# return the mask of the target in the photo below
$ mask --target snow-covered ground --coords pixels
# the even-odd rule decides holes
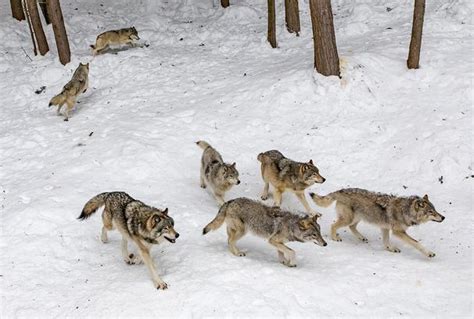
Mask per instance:
[[[1,317],[357,317],[472,317],[473,165],[472,161],[473,95],[473,5],[470,0],[427,1],[420,70],[406,70],[406,59],[411,29],[412,1],[333,1],[338,47],[343,69],[343,79],[323,77],[313,72],[312,35],[307,1],[300,1],[302,30],[300,38],[285,32],[282,1],[277,1],[279,49],[271,49],[266,41],[266,1],[231,0],[232,6],[224,10],[211,0],[81,1],[61,0],[74,60],[64,68],[57,60],[51,27],[46,28],[52,51],[44,57],[33,57],[27,25],[11,19],[8,1],[0,3],[0,194],[1,256],[0,261]],[[439,212],[446,216],[444,223],[428,223],[408,231],[438,255],[431,260],[394,238],[402,253],[397,255],[383,250],[379,230],[365,223],[359,228],[369,239],[369,244],[360,243],[347,231],[341,231],[341,244],[327,239],[335,208],[322,209],[321,229],[329,245],[324,248],[312,244],[290,243],[296,251],[298,267],[290,269],[278,263],[275,250],[263,240],[248,235],[238,243],[248,256],[240,259],[227,252],[225,228],[203,237],[201,228],[215,216],[218,208],[209,193],[199,187],[199,165],[201,150],[193,143],[200,138],[211,142],[229,162],[236,161],[243,182],[228,194],[228,198],[240,196],[258,198],[263,186],[256,157],[259,152],[277,148],[293,160],[314,160],[327,182],[310,189],[322,194],[347,186],[406,195],[428,193]],[[120,189],[151,205],[169,208],[181,236],[175,245],[165,244],[153,249],[154,260],[169,290],[155,291],[145,265],[127,266],[121,259],[119,233],[111,233],[111,241],[105,245],[99,241],[100,213],[83,223],[76,220],[85,202],[96,193]],[[80,61],[90,63],[90,89],[81,99],[69,122],[65,122],[46,106],[52,96],[60,91]],[[92,58],[88,47],[101,31],[133,25],[150,46]],[[283,207],[300,212],[303,208],[293,195],[284,194]],[[39,87],[46,86],[45,93],[34,94]]]

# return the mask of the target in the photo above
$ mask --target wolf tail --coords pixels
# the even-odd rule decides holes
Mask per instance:
[[[329,194],[325,196],[321,196],[314,193],[310,193],[309,195],[318,206],[323,207],[327,207],[331,205],[336,199],[333,195],[334,193]]]
[[[78,219],[83,220],[89,218],[92,214],[96,212],[98,208],[99,208],[105,204],[105,199],[109,193],[105,192],[100,194],[99,194],[90,199],[85,205]]]
[[[215,230],[221,227],[225,220],[227,210],[229,205],[232,201],[232,200],[223,204],[220,208],[218,213],[214,219],[207,225],[204,227],[203,231],[203,235],[207,234],[210,230]]]
[[[199,140],[201,141],[197,141],[196,143],[201,149],[205,150],[210,147],[211,147],[211,145],[205,141]]]
[[[61,93],[53,97],[50,101],[48,106],[51,107],[53,105],[60,105],[64,103],[66,99],[66,97],[64,93],[62,91]]]

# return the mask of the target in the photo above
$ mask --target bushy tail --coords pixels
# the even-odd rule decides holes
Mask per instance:
[[[334,193],[329,194],[325,196],[321,196],[314,193],[310,193],[310,196],[317,205],[321,207],[327,207],[331,205],[336,199],[331,195]]]
[[[211,145],[205,141],[199,140],[201,141],[197,141],[196,143],[201,149],[205,150],[209,147],[211,147]]]
[[[49,107],[51,107],[53,105],[59,105],[64,103],[66,99],[66,96],[65,96],[62,91],[61,93],[55,96],[51,99],[49,103]]]
[[[229,205],[232,201],[228,201],[221,206],[217,215],[209,224],[204,227],[203,231],[203,235],[207,234],[210,230],[215,230],[221,227],[225,220],[226,215],[226,211]]]
[[[97,195],[89,200],[85,205],[78,219],[82,220],[86,219],[96,212],[98,208],[99,208],[105,204],[105,200],[106,196],[110,193],[105,192]]]

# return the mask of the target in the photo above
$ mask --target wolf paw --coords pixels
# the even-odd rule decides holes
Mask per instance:
[[[162,281],[158,281],[160,282],[155,282],[155,285],[156,289],[161,290],[159,289],[164,290],[168,288],[168,285],[164,282]]]
[[[261,199],[263,200],[267,200],[269,198],[268,194],[266,195],[261,195]]]
[[[134,255],[132,252],[126,259],[125,257],[125,262],[129,265],[140,264],[142,261],[139,255]]]
[[[363,237],[362,238],[358,238],[364,243],[368,243],[369,242],[367,238]]]
[[[238,252],[234,255],[240,257],[245,257],[246,255],[246,253],[241,251]]]
[[[342,242],[342,240],[337,233],[335,236],[332,236],[332,240],[338,242]]]
[[[402,251],[398,248],[396,247],[392,247],[390,246],[385,248],[387,249],[387,250],[394,253],[399,253]]]
[[[205,184],[201,184],[200,187],[204,189],[206,188],[206,185]]]
[[[282,263],[282,264],[288,267],[293,268],[298,266],[296,264],[291,262],[291,261],[284,260],[280,262]]]
[[[428,252],[427,257],[432,258],[436,256],[437,255],[433,252]]]

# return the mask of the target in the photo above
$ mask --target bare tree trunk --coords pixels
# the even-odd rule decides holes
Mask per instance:
[[[228,0],[221,0],[221,6],[225,8],[226,8],[230,5],[230,1]]]
[[[338,55],[333,21],[333,17],[331,5],[331,0],[310,0],[310,6],[313,34],[315,67],[318,72],[326,76],[333,75],[340,76],[339,60]]]
[[[422,34],[424,17],[425,7],[425,0],[415,0],[413,19],[411,39],[410,43],[408,59],[407,60],[407,67],[410,69],[418,69],[419,67],[420,54],[422,39]]]
[[[10,0],[11,8],[12,12],[12,16],[19,21],[25,20],[25,17],[23,9],[21,0]]]
[[[285,17],[286,25],[288,32],[292,33],[296,33],[296,36],[299,36],[300,29],[300,25],[299,10],[298,0],[285,0]]]
[[[48,12],[47,11],[46,0],[38,0],[38,3],[40,7],[46,23],[47,24],[49,25],[51,23]]]
[[[45,55],[49,50],[48,44],[44,32],[39,14],[36,0],[26,0],[27,9],[29,18],[33,31],[34,37],[36,41],[40,55]]]
[[[268,10],[268,26],[267,39],[273,48],[277,48],[276,35],[276,23],[275,4],[275,0],[267,0]]]
[[[46,0],[47,7],[49,16],[51,20],[55,37],[60,62],[64,65],[70,62],[71,57],[69,44],[62,13],[60,5],[59,0]]]

